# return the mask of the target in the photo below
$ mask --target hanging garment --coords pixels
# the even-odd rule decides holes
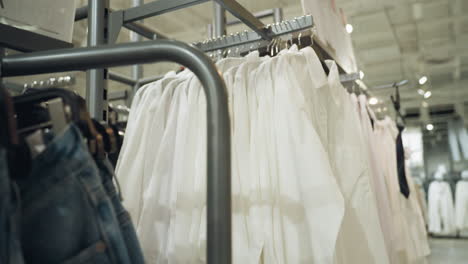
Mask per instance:
[[[0,146],[0,262],[7,264],[23,264],[24,262],[20,239],[20,205],[14,184],[11,180],[9,173],[8,159],[6,150]]]
[[[468,230],[468,181],[466,180],[461,180],[457,182],[456,187],[455,207],[456,217],[456,226],[459,231],[464,231]],[[465,171],[462,173],[467,174],[468,171]]]
[[[380,138],[376,139],[375,150],[370,152],[356,103],[339,83],[336,65],[332,67],[332,74],[327,77],[315,52],[310,47],[300,51],[294,46],[273,58],[260,58],[256,51],[243,58],[229,58],[220,60],[217,65],[226,82],[231,123],[232,161],[232,227],[233,263],[407,263],[389,260],[389,256],[394,254],[387,249],[385,230],[379,216],[377,189],[386,191],[382,195],[390,194],[389,182],[392,174],[391,190],[399,194],[396,161],[395,137],[385,128],[384,150],[380,150]],[[118,164],[118,177],[124,181],[123,194],[131,208],[132,217],[137,220],[137,231],[148,263],[206,263],[206,176],[207,152],[206,99],[200,83],[191,71],[185,70],[144,87],[135,99],[127,130],[132,138],[125,141]],[[392,221],[395,211],[402,219],[401,204],[386,206]],[[392,234],[391,241],[404,248],[409,238],[397,240]],[[372,170],[370,153],[376,153],[378,166]],[[379,171],[380,181],[375,179],[374,171]],[[369,126],[368,134],[377,136]]]
[[[449,183],[444,181],[434,181],[429,185],[428,197],[429,232],[439,235],[450,235],[454,234],[456,230],[455,219],[455,215],[453,202],[452,193]]]
[[[125,243],[131,264],[141,264],[145,263],[142,252],[140,244],[137,237],[136,231],[132,223],[130,215],[126,209],[123,206],[119,198],[117,190],[113,183],[114,177],[114,170],[109,160],[106,158],[95,157],[95,162],[97,167],[98,167],[102,182],[102,184],[112,204],[115,211],[122,235]]]
[[[328,151],[332,166],[345,199],[345,213],[337,242],[336,257],[336,263],[389,263],[389,258],[385,244],[376,204],[376,199],[370,183],[370,171],[364,146],[361,130],[359,126],[359,118],[350,98],[340,82],[337,66],[332,62],[329,66],[329,91],[327,104],[328,122]]]
[[[374,132],[376,139],[375,152],[378,158],[378,165],[383,173],[387,188],[387,191],[390,202],[392,220],[394,231],[392,234],[392,244],[393,252],[392,263],[406,263],[410,252],[408,244],[410,241],[408,227],[406,223],[403,204],[406,199],[400,192],[398,180],[396,156],[396,138],[398,134],[398,130],[392,120],[388,116],[385,119],[374,122]]]
[[[175,73],[173,72],[168,74],[160,81],[146,85],[137,92],[132,103],[132,109],[129,115],[124,140],[115,171],[120,183],[125,206],[129,212],[137,229],[139,225],[144,193],[148,187],[148,182],[151,176],[152,166],[154,166],[154,159],[150,162],[144,151],[151,150],[157,152],[162,136],[165,120],[165,114],[168,100],[161,100],[162,88],[162,82],[167,82]],[[150,121],[159,118],[163,118],[153,122]],[[145,148],[148,143],[151,147]],[[160,113],[155,114],[157,109]],[[153,108],[148,107],[153,104]]]
[[[21,240],[25,263],[81,263],[85,262],[108,263],[131,263],[129,257],[125,240],[112,202],[108,196],[99,171],[91,156],[83,143],[83,139],[79,130],[75,125],[69,125],[62,133],[53,137],[52,141],[47,142],[47,147],[33,161],[31,172],[28,176],[17,180],[22,201],[21,206]]]
[[[372,125],[367,106],[367,99],[365,95],[360,95],[358,99],[361,124],[361,126],[365,140],[365,144],[367,147],[367,153],[369,160],[369,164],[371,176],[370,181],[373,187],[374,192],[376,196],[377,206],[379,213],[379,218],[383,233],[388,254],[390,259],[390,263],[395,263],[393,259],[395,250],[392,241],[392,234],[394,234],[394,224],[392,218],[392,214],[387,185],[385,181],[383,169],[379,166],[378,155],[376,148],[376,138],[373,132]]]
[[[421,209],[424,221],[426,226],[428,225],[428,209],[426,197],[426,193],[423,186],[419,183],[415,183],[415,189],[417,193],[418,199],[419,204]]]
[[[171,223],[171,216],[173,213],[173,202],[171,199],[174,191],[173,185],[177,178],[171,173],[175,167],[174,161],[178,114],[182,91],[176,87],[187,79],[175,79],[168,84],[164,89],[162,97],[173,95],[171,96],[169,111],[167,115],[167,122],[161,139],[161,143],[157,152],[151,152],[151,157],[156,157],[147,188],[143,196],[143,204],[137,230],[142,245],[146,260],[150,262],[161,263],[167,263],[169,260],[169,235]]]
[[[410,170],[406,166],[406,173],[407,181],[409,189],[412,194],[409,198],[403,200],[406,210],[405,214],[406,218],[406,224],[407,224],[410,237],[410,241],[408,244],[409,250],[408,259],[408,263],[424,263],[427,257],[430,253],[430,249],[428,239],[428,235],[426,230],[424,218],[422,212],[420,205],[416,196],[416,188],[417,188],[411,175]]]
[[[274,117],[271,121],[275,124],[274,129],[270,129],[270,133],[276,132],[278,180],[277,204],[274,209],[281,215],[280,219],[284,242],[275,248],[283,250],[285,259],[280,259],[280,263],[332,263],[333,252],[336,236],[343,213],[343,199],[337,183],[333,176],[330,161],[307,112],[302,109],[308,108],[303,92],[310,84],[308,73],[300,77],[294,69],[302,68],[308,62],[304,57],[298,62],[290,59],[297,58],[297,48],[293,46],[293,52],[283,54],[272,59],[272,63],[277,62],[272,68],[272,82],[274,97]]]
[[[398,179],[399,183],[400,191],[407,199],[410,195],[410,191],[406,177],[405,157],[402,139],[402,132],[405,128],[402,126],[398,126],[398,131],[399,131],[398,135],[396,139],[396,149],[397,159]]]

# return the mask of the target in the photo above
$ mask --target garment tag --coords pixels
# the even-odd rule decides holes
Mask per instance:
[[[42,130],[38,130],[33,133],[29,135],[26,137],[26,141],[30,150],[32,158],[34,159],[35,158],[46,149],[46,146],[43,139],[43,134]]]

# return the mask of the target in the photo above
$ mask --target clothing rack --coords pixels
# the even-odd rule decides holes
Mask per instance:
[[[209,0],[157,0],[127,9],[119,10],[110,10],[108,1],[98,0],[88,0],[88,6],[77,9],[75,13],[75,21],[88,18],[88,46],[94,46],[115,43],[122,27],[124,27],[150,39],[163,35],[137,22],[146,18],[159,15],[176,10],[203,3]],[[105,95],[107,91],[106,81],[108,76],[105,69],[94,69],[87,72],[87,100],[91,116],[101,121],[106,121],[107,117],[107,104]],[[268,40],[272,39],[271,33],[262,22],[237,2],[233,0],[214,0],[221,8],[222,12],[227,9],[232,15],[255,31],[264,39]],[[223,19],[214,20],[219,22],[222,21],[225,25],[225,15]],[[134,76],[139,76],[138,72],[134,72]]]
[[[230,48],[231,47],[244,45],[252,43],[256,43],[256,49],[262,46],[266,46],[271,42],[265,39],[255,31],[245,31],[238,33],[207,40],[202,42],[195,43],[194,45],[201,49],[202,51],[207,52],[224,49]],[[285,21],[267,26],[269,32],[271,37],[274,38],[300,31],[311,29],[314,25],[312,16],[309,15],[305,16],[299,17],[292,20]]]
[[[27,89],[34,88],[40,89],[53,88],[62,88],[68,86],[74,85],[76,81],[75,76],[65,75],[67,76],[52,77],[47,79],[37,80],[30,82],[20,84],[18,83],[7,82],[3,82],[4,86],[8,89],[17,93],[24,93]]]
[[[143,42],[123,44],[105,45],[94,47],[63,49],[7,56],[0,58],[0,77],[18,76],[45,73],[84,70],[163,61],[169,61],[181,64],[192,70],[202,83],[207,101],[207,141],[208,145],[207,158],[207,260],[209,264],[231,263],[231,170],[230,155],[231,151],[230,134],[230,118],[228,112],[226,87],[222,78],[210,59],[200,50],[181,42],[165,40],[155,40]]]

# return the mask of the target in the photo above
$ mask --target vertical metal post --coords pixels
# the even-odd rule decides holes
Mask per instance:
[[[140,80],[143,76],[143,65],[139,64],[132,66],[132,72],[131,77],[135,80]],[[132,31],[130,33],[130,40],[133,42],[137,42],[142,41],[142,37],[138,34]],[[136,81],[138,82],[134,85],[133,90],[129,99],[133,101],[133,97],[137,91],[140,87],[138,81]],[[132,7],[136,7],[141,5],[145,2],[142,0],[132,0]],[[143,21],[140,22],[143,23]]]
[[[213,2],[214,8],[214,16],[213,23],[214,33],[214,37],[219,37],[225,35],[226,35],[226,12],[224,8],[222,6],[215,2]]]
[[[213,2],[214,14],[212,26],[212,30],[213,38],[217,38],[226,35],[227,31],[226,30],[226,12],[224,8],[219,4],[214,1]],[[220,60],[222,57],[222,53],[220,49],[216,54],[215,56],[216,60]]]
[[[107,121],[107,92],[106,69],[95,69],[87,71],[87,84],[86,99],[91,117],[99,121]],[[88,0],[88,46],[97,46],[106,44],[107,40],[106,31],[106,14],[108,6],[108,0]]]
[[[282,8],[274,8],[273,10],[273,14],[274,22],[277,23],[282,22],[283,20],[283,12]]]

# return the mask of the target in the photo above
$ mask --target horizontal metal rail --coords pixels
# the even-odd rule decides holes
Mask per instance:
[[[134,86],[138,83],[137,80],[135,80],[131,78],[121,74],[114,72],[109,71],[108,74],[110,80],[111,80],[125,84],[126,84],[133,87]]]
[[[163,61],[169,61],[181,64],[193,71],[202,83],[205,92],[207,104],[207,194],[207,263],[212,264],[218,264],[231,263],[231,161],[230,120],[228,109],[227,93],[224,81],[211,60],[201,51],[189,45],[180,42],[167,40],[156,40],[143,42],[100,46],[84,48],[66,49],[13,55],[1,58],[1,77],[93,69]]]
[[[127,23],[145,19],[151,17],[160,15],[180,9],[186,8],[191,6],[203,3],[210,0],[157,0],[138,6],[139,7],[134,7],[124,10],[124,17],[123,19],[124,23]]]
[[[236,34],[234,34],[204,41],[193,44],[202,50],[202,51],[207,52],[243,45],[251,43],[255,43],[264,40],[258,33],[251,31],[246,31]],[[269,27],[272,33],[271,36],[276,37],[280,36],[310,29],[314,26],[314,22],[312,16],[308,15],[279,23],[273,24]],[[269,43],[266,41],[262,41],[264,42]]]
[[[135,7],[124,10],[123,19],[124,24],[163,14],[169,12],[206,2],[209,0],[157,0]],[[272,38],[268,29],[263,23],[236,1],[232,0],[214,0],[238,19],[247,25],[264,39],[267,40],[271,40]]]
[[[132,22],[128,23],[124,23],[123,26],[129,30],[134,32],[150,40],[159,39],[168,39],[168,37],[161,33],[143,24],[135,22]],[[75,21],[79,21],[88,18],[88,6],[82,6],[84,7],[77,8],[75,12]],[[111,12],[114,10],[110,10]]]

